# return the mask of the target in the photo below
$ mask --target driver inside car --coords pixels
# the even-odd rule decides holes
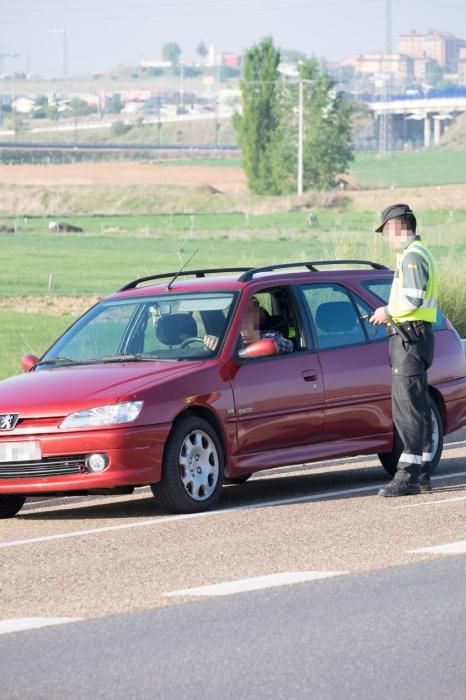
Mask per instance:
[[[284,337],[281,332],[267,328],[268,313],[260,305],[257,299],[253,297],[248,306],[242,325],[240,333],[244,344],[246,345],[264,338],[270,338],[274,340],[278,354],[293,352],[294,348],[293,342]],[[212,351],[216,349],[219,338],[213,335],[206,335],[204,338],[204,345]]]

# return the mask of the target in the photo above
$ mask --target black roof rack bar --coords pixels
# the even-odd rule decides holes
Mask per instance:
[[[309,261],[279,264],[256,268],[247,270],[246,272],[239,277],[239,281],[243,282],[251,280],[255,275],[260,273],[289,268],[304,267],[311,271],[316,272],[320,271],[314,266],[342,265],[355,264],[366,265],[379,270],[388,270],[389,268],[379,263],[370,261],[349,259],[347,260],[331,260]]]
[[[190,270],[171,272],[137,278],[129,282],[118,290],[120,292],[135,288],[141,283],[155,280],[159,280],[167,278],[172,278],[176,275],[181,276],[188,276],[193,275],[198,278],[203,278],[206,274],[232,272],[244,272],[252,269],[249,267],[235,267],[231,268],[216,268],[208,269]]]

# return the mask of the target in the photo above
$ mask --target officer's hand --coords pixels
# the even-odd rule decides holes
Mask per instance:
[[[378,307],[374,312],[372,316],[369,318],[369,322],[375,325],[382,325],[387,323],[388,319],[386,315],[384,307]]]
[[[204,341],[204,345],[209,349],[213,351],[215,350],[218,343],[219,338],[217,336],[209,335],[205,335],[203,341]]]

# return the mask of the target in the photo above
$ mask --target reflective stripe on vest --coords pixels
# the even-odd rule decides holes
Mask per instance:
[[[406,321],[423,320],[428,322],[435,323],[437,316],[438,276],[435,263],[428,249],[415,240],[398,256],[397,265],[397,273],[393,281],[388,307],[388,311],[395,321]],[[421,256],[428,264],[428,278],[425,292],[403,288],[403,265],[404,257],[409,253],[415,253]],[[417,307],[409,302],[407,296],[423,299],[422,304]]]

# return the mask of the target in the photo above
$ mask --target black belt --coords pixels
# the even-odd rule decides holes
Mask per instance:
[[[432,324],[429,322],[421,320],[413,320],[415,321],[397,322],[396,325],[402,328],[409,333],[412,332],[416,334],[425,330],[429,330],[431,328]],[[392,325],[387,326],[387,331],[389,335],[394,335],[398,334],[397,328]]]

